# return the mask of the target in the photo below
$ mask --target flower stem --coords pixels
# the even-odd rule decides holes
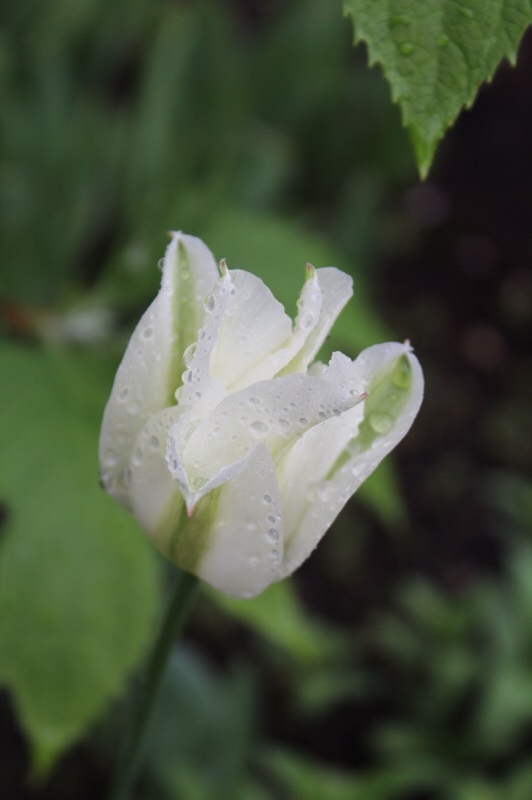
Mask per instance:
[[[145,671],[144,680],[139,692],[132,722],[122,755],[119,761],[109,795],[109,800],[124,800],[130,797],[131,788],[141,766],[144,745],[152,711],[172,648],[188,616],[198,593],[200,584],[197,578],[185,572],[181,572],[178,577],[165,615]]]

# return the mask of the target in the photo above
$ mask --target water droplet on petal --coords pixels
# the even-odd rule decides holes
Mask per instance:
[[[253,436],[257,438],[264,438],[268,434],[269,430],[267,426],[263,423],[259,421],[254,421],[250,426],[250,430]]]
[[[308,419],[304,417],[301,417],[299,420],[299,424],[302,426],[306,426],[308,423]]]
[[[369,415],[369,423],[372,429],[378,434],[384,434],[389,432],[393,426],[394,420],[392,416],[386,413],[375,412]]]
[[[143,330],[142,333],[142,338],[145,339],[150,339],[153,335],[154,330],[152,326],[149,326]]]
[[[118,395],[118,399],[120,402],[124,402],[126,400],[128,396],[130,391],[129,387],[124,387],[119,393]]]
[[[301,318],[300,322],[301,326],[304,330],[308,330],[312,325],[314,321],[314,317],[313,315],[309,313],[305,313]]]
[[[268,542],[269,540],[272,544],[278,542],[279,538],[279,532],[278,530],[274,528],[270,528],[267,532],[266,537],[267,535]]]
[[[272,503],[272,498],[270,495],[266,494],[263,497],[263,502],[268,505]]]
[[[316,492],[318,499],[322,502],[326,502],[330,499],[331,489],[330,485],[327,483],[322,483],[317,487]]]
[[[103,459],[105,464],[110,467],[115,466],[118,462],[117,453],[111,448],[104,453],[104,457]]]
[[[197,344],[193,343],[188,346],[185,350],[183,354],[183,360],[186,366],[189,368],[195,353],[196,349],[196,345]]]
[[[160,445],[160,441],[158,437],[154,436],[153,435],[150,439],[149,443],[150,447],[153,451],[157,451],[159,449]]]
[[[284,418],[280,418],[278,421],[280,427],[286,430],[287,429],[290,427],[290,424],[288,420]]]
[[[215,301],[213,295],[209,296],[205,303],[205,308],[207,312],[212,313],[215,307]]]

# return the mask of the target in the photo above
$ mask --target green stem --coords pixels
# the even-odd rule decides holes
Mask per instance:
[[[200,584],[197,578],[185,572],[181,572],[178,578],[146,669],[144,681],[138,697],[133,720],[123,752],[116,771],[109,795],[109,800],[124,800],[130,797],[131,788],[141,765],[142,753],[150,718],[170,654],[177,638],[186,620],[198,593]]]

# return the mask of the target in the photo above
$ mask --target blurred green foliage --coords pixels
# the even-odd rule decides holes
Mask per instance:
[[[341,17],[341,3],[317,0],[272,3],[254,18],[253,3],[154,0],[22,0],[0,8],[0,324],[1,412],[0,673],[32,747],[33,767],[42,773],[62,751],[85,735],[82,747],[63,759],[35,796],[57,800],[102,796],[126,719],[109,702],[127,693],[127,684],[148,645],[156,619],[162,566],[131,519],[98,490],[96,454],[100,417],[116,366],[137,318],[156,292],[166,230],[177,227],[203,237],[218,258],[259,273],[292,312],[307,261],[352,272],[356,293],[325,346],[353,354],[370,343],[411,335],[374,312],[375,264],[393,247],[405,251],[415,233],[390,208],[390,199],[415,178],[410,147],[383,79],[351,45],[350,25]],[[434,495],[420,498],[411,480],[407,502],[392,464],[382,465],[294,581],[274,586],[254,601],[234,601],[206,591],[187,632],[194,641],[178,650],[165,684],[147,748],[147,767],[137,795],[152,800],[240,798],[244,800],[530,800],[532,777],[527,753],[532,735],[532,486],[508,467],[481,477],[480,507],[489,510],[493,537],[504,543],[502,564],[452,591],[410,565],[408,552],[421,549],[426,531],[411,529],[410,505],[438,504],[438,486],[451,498],[465,474],[444,462],[431,478]],[[375,539],[379,563],[390,557],[407,572],[391,579],[385,569],[376,575],[368,554]],[[2,787],[1,797],[25,798],[23,785]],[[503,440],[512,415],[497,414]],[[100,776],[101,786],[88,788],[87,774]],[[423,319],[439,319],[433,306],[426,306]],[[420,418],[424,438],[430,441],[433,429]]]

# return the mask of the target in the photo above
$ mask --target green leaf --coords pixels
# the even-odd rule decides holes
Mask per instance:
[[[103,400],[100,363],[90,363],[79,354],[49,353],[5,345],[0,346],[1,398],[0,437],[2,441],[0,472],[0,500],[7,508],[7,524],[0,551],[0,681],[12,690],[17,711],[30,739],[34,774],[44,776],[60,753],[79,737],[123,688],[126,678],[141,657],[147,645],[157,603],[157,573],[155,556],[133,522],[98,488],[97,435]]]
[[[368,45],[370,66],[379,62],[391,87],[393,100],[401,106],[404,124],[410,132],[420,173],[425,178],[430,167],[437,145],[462,108],[471,106],[481,83],[490,79],[499,61],[505,56],[515,65],[519,41],[525,29],[532,21],[532,0],[344,0],[344,12],[353,18],[356,44],[363,39]]]

